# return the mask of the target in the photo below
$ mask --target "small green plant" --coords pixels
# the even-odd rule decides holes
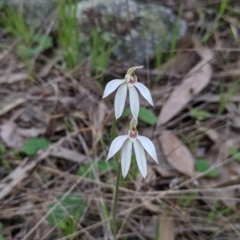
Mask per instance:
[[[191,133],[190,136],[187,136],[183,133],[179,133],[179,135],[183,141],[183,142],[187,143],[189,148],[191,152],[194,152],[197,147],[199,144],[200,139],[201,137],[198,131],[195,131]]]
[[[22,14],[18,11],[14,9],[5,6],[0,16],[0,23],[7,32],[19,40],[19,41],[16,47],[16,51],[18,55],[23,61],[26,67],[30,80],[32,80],[33,72],[33,67],[31,62],[31,58],[36,56],[47,49],[51,48],[53,44],[52,43],[52,37],[41,34],[34,35],[34,29],[27,25]]]
[[[194,118],[199,121],[203,121],[209,118],[210,118],[210,116],[211,114],[207,111],[195,109],[193,109],[190,111],[190,115]]]
[[[139,110],[139,117],[138,115],[139,119],[140,119],[144,122],[148,124],[153,126],[156,125],[158,119],[156,115],[155,116],[154,112],[146,108],[141,107]],[[122,117],[124,117],[128,116],[131,112],[130,108],[126,108],[123,113]]]
[[[54,226],[52,227],[57,226],[65,236],[67,236],[75,232],[76,232],[79,218],[80,218],[83,213],[86,206],[86,202],[80,194],[72,194],[70,195],[69,195],[63,200],[60,203],[47,218],[49,225]],[[50,209],[56,204],[54,202],[47,207]],[[57,198],[60,200],[61,198],[62,197]],[[70,238],[68,239],[72,239],[74,238]]]
[[[1,221],[0,224],[0,232],[3,228],[3,225]],[[4,240],[4,238],[2,234],[0,234],[0,240]]]
[[[112,52],[112,47],[108,45],[110,44],[104,39],[102,32],[101,34],[98,30],[93,30],[91,36],[92,41],[91,56],[91,63],[93,74],[93,75],[97,75],[103,72],[106,68],[107,67],[111,52]],[[100,81],[101,83],[103,79],[101,77]]]
[[[0,16],[0,23],[4,28],[6,30],[11,34],[16,37],[21,39],[26,46],[30,47],[32,42],[31,43],[32,30],[27,26],[21,13],[15,10],[8,7],[6,7],[3,12]]]
[[[4,172],[4,173],[9,171],[7,170],[11,170],[11,167],[8,160],[7,160],[5,156],[6,150],[5,146],[0,142],[0,162],[2,166],[4,166],[3,170]]]
[[[6,151],[6,149],[2,142],[0,142],[0,155],[4,154]]]
[[[208,170],[209,170],[210,166],[208,162],[204,159],[197,159],[195,163],[195,169],[199,172],[204,172]],[[206,176],[211,177],[215,177],[219,176],[220,172],[216,169],[213,169],[207,173]]]
[[[168,35],[164,35],[161,41],[157,42],[155,46],[155,62],[154,64],[156,69],[160,67],[163,62],[163,51],[161,46],[166,46],[167,44],[167,40],[166,36]],[[163,73],[158,73],[155,78],[155,80],[157,83],[160,78],[162,74]]]
[[[239,84],[240,79],[239,79],[235,81],[233,85],[225,95],[225,92],[223,88],[223,86],[224,85],[220,84],[220,90],[219,88],[220,95],[220,99],[219,106],[217,114],[219,115],[223,114],[225,108],[230,99],[234,94],[236,91]]]
[[[209,211],[207,219],[208,219],[207,224],[210,225],[214,220],[218,220],[223,217],[223,216],[228,214],[233,210],[232,207],[228,207],[222,206],[221,208],[221,202],[218,200],[216,200],[212,206],[210,211]]]
[[[42,138],[33,138],[24,143],[24,145],[23,150],[26,155],[32,156],[36,154],[38,150],[46,150],[51,144],[52,143],[47,140],[48,139]]]
[[[31,39],[32,43],[31,47],[24,45],[19,45],[17,49],[18,55],[22,57],[23,59],[26,58],[28,59],[29,58],[35,57],[41,53],[42,52],[52,47],[53,45],[52,39],[50,36],[42,35],[44,34],[40,34],[35,36]]]
[[[73,69],[78,63],[80,59],[79,53],[80,51],[80,30],[78,25],[77,24],[77,6],[78,2],[73,0],[62,1],[58,0],[59,21],[58,30],[57,28],[58,40],[58,44],[60,49],[67,64],[67,68],[69,69]]]
[[[101,161],[97,161],[99,162],[95,162],[99,171],[99,172],[104,173],[110,171],[116,172],[117,170],[117,166],[116,162],[111,162]],[[88,164],[88,163],[83,165],[78,169],[77,174],[79,176],[84,176],[85,174],[85,178],[95,179],[94,178],[94,174],[93,170],[88,171],[92,164]],[[87,175],[86,173],[87,171]]]
[[[187,207],[191,207],[194,201],[198,194],[199,193],[194,192],[193,193],[185,194],[186,195],[181,195],[181,196],[178,202],[179,206],[186,208]]]
[[[220,21],[222,17],[226,11],[228,7],[228,3],[231,1],[227,0],[222,0],[220,4],[219,9],[214,22],[211,27],[203,36],[200,40],[201,45],[202,44],[206,42],[212,35],[217,28],[221,25]]]
[[[170,54],[169,59],[172,59],[176,52],[176,49],[178,37],[178,33],[179,29],[180,21],[183,11],[183,6],[181,3],[178,13],[177,18],[174,25],[172,30],[172,34],[170,46]]]
[[[229,149],[229,152],[231,156],[232,157],[238,162],[240,162],[240,153],[237,149],[232,147],[232,148]]]

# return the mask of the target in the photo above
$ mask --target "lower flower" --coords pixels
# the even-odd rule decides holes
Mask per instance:
[[[138,135],[138,131],[136,130],[137,120],[133,119],[132,118],[130,125],[130,127],[129,134],[127,135],[120,136],[114,139],[110,147],[107,159],[108,160],[112,157],[120,150],[121,152],[121,162],[122,174],[125,179],[130,167],[132,151],[133,146],[134,150],[138,167],[140,172],[144,178],[146,177],[147,173],[147,167],[145,151],[143,150],[146,150],[151,157],[158,163],[156,152],[155,148],[151,140],[146,137]]]

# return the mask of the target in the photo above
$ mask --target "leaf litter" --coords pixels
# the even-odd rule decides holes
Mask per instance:
[[[199,17],[202,10],[207,16],[208,25],[218,10],[214,1],[197,4],[187,0],[183,8],[193,36],[184,38],[177,47],[175,57],[167,59],[171,54],[164,52],[162,67],[153,67],[150,61],[138,74],[139,81],[149,85],[155,104],[154,111],[145,107],[141,110],[139,118],[139,131],[154,141],[160,165],[155,166],[148,162],[148,176],[144,182],[136,172],[136,165],[131,166],[130,175],[121,185],[119,197],[119,219],[124,221],[119,232],[119,238],[133,239],[157,239],[157,232],[160,228],[159,238],[164,239],[205,239],[212,238],[238,239],[237,218],[240,174],[239,155],[240,150],[239,125],[239,88],[236,82],[239,76],[239,63],[238,44],[231,39],[238,36],[239,26],[237,18],[230,7],[222,19],[220,27],[212,30],[212,37],[202,46],[196,42],[201,42],[201,34],[207,32],[206,23]],[[41,53],[34,61],[33,73],[29,73],[25,65],[14,50],[11,44],[8,49],[2,49],[0,64],[1,73],[0,110],[0,190],[1,214],[0,221],[3,225],[3,233],[6,239],[22,239],[27,236],[33,239],[60,239],[71,233],[66,232],[66,226],[72,225],[77,239],[98,239],[107,233],[105,221],[112,210],[112,189],[116,174],[116,168],[105,162],[107,148],[110,143],[109,134],[111,126],[112,104],[101,100],[101,90],[110,78],[122,75],[127,71],[122,65],[111,61],[108,68],[98,76],[92,74],[88,56],[82,65],[71,71],[64,69],[64,61],[56,53],[55,45],[51,50]],[[126,133],[128,119],[122,118],[118,131]],[[5,34],[1,38],[7,46],[12,38]],[[178,1],[166,1],[178,11]],[[53,219],[63,221],[53,228]],[[79,197],[79,202],[71,202],[74,196]],[[31,142],[24,153],[24,143]],[[223,106],[220,115],[219,106]],[[204,4],[204,9],[197,9]],[[69,211],[68,206],[75,208]],[[55,203],[60,204],[54,209]],[[227,18],[226,14],[233,15]],[[211,171],[219,173],[214,175]],[[229,34],[229,28],[233,34]]]
[[[197,95],[209,84],[211,79],[212,73],[212,69],[209,61],[212,60],[213,56],[210,50],[201,48],[199,51],[202,58],[198,64],[192,68],[189,72],[184,78],[182,82],[172,93],[167,101],[164,105],[160,113],[158,121],[158,127],[166,123],[170,120],[177,114]]]

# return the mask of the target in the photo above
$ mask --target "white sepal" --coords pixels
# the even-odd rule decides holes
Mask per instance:
[[[144,84],[138,82],[133,85],[139,90],[139,91],[142,95],[148,102],[150,104],[153,106],[153,102],[150,91],[149,90]]]
[[[104,91],[102,99],[103,98],[105,98],[106,97],[113,92],[124,82],[125,82],[125,79],[114,79],[116,80],[112,80],[109,82],[107,84]]]
[[[114,104],[115,114],[116,119],[118,119],[122,114],[124,109],[127,93],[127,84],[125,83],[121,85],[117,91],[115,98]]]
[[[128,137],[128,135],[122,135],[124,136],[120,136],[116,138],[115,138],[111,144],[108,154],[107,159],[108,160],[118,152],[121,148]]]
[[[137,119],[138,118],[139,108],[139,98],[137,90],[133,87],[129,87],[129,93],[130,107],[133,118]]]
[[[134,149],[137,163],[139,170],[143,177],[144,178],[145,178],[147,173],[147,169],[146,158],[144,150],[141,144],[138,140],[137,140],[133,142]]]
[[[139,140],[143,147],[154,160],[154,161],[158,163],[156,151],[154,145],[150,139],[144,136],[140,136],[138,135],[137,139]]]
[[[131,75],[136,69],[140,69],[144,67],[142,66],[134,66],[136,67],[129,68],[127,72],[128,75]]]
[[[121,152],[121,160],[122,174],[124,178],[125,178],[129,170],[131,161],[132,149],[132,144],[129,139],[127,140],[126,140],[122,147]]]

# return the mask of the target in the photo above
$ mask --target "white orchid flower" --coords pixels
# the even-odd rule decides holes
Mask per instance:
[[[143,66],[137,66],[129,69],[126,74],[124,79],[115,79],[111,81],[107,84],[103,94],[103,98],[107,97],[107,96],[113,92],[118,88],[115,98],[114,106],[115,110],[115,116],[117,120],[120,116],[121,116],[123,112],[127,94],[127,88],[129,91],[130,103],[130,107],[132,114],[132,116],[136,119],[137,119],[139,111],[139,101],[138,90],[142,95],[148,102],[150,104],[153,106],[153,101],[149,90],[146,86],[141,83],[137,82],[137,77],[134,72],[136,69],[143,68]]]
[[[112,157],[121,149],[121,162],[122,174],[124,178],[125,178],[129,170],[131,161],[132,149],[132,145],[133,145],[137,163],[140,172],[145,179],[147,172],[147,168],[146,157],[144,149],[145,149],[152,158],[158,163],[156,152],[155,148],[151,140],[146,137],[138,135],[138,131],[136,129],[137,124],[137,120],[136,119],[132,119],[130,123],[130,127],[129,134],[127,135],[120,136],[114,139],[110,147],[107,159],[108,160]]]

